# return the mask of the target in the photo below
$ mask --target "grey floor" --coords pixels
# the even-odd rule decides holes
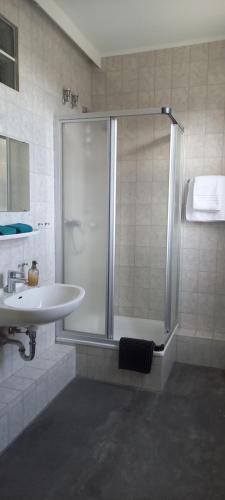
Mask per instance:
[[[0,499],[5,500],[184,500],[221,500],[225,498],[225,378],[224,371],[180,365],[176,365],[163,393],[159,394],[148,393],[133,389],[120,387],[82,379],[73,381],[48,408],[0,458]]]

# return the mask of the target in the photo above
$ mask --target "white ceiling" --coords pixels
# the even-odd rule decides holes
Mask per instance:
[[[78,34],[92,51],[95,57],[89,56],[99,64],[98,57],[117,54],[182,45],[225,38],[225,0],[39,0],[38,2],[56,21],[69,34],[63,25],[66,19],[70,26],[70,31],[74,27],[74,33]],[[56,18],[53,13],[57,13]],[[87,53],[89,52],[82,47]]]

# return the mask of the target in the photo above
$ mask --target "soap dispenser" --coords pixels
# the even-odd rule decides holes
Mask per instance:
[[[34,260],[32,261],[32,265],[28,272],[28,286],[32,286],[33,287],[38,285],[39,273],[39,271],[37,267],[37,262],[38,261]]]

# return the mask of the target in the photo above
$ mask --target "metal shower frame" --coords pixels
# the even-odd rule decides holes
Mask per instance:
[[[177,133],[184,133],[184,128],[170,107],[163,107],[161,108],[148,108],[142,109],[86,113],[56,117],[55,124],[55,150],[56,154],[55,169],[55,203],[56,233],[55,243],[56,265],[56,282],[63,282],[63,194],[62,171],[62,132],[63,124],[76,122],[107,120],[108,124],[108,160],[109,182],[109,218],[108,241],[107,305],[106,306],[106,335],[73,331],[73,332],[64,330],[62,321],[56,322],[56,338],[57,342],[82,343],[101,345],[105,344],[112,345],[117,345],[118,342],[113,339],[113,307],[114,285],[115,249],[116,195],[117,133],[117,118],[123,118],[135,116],[144,116],[165,115],[171,120],[170,150],[169,190],[168,207],[167,242],[166,271],[165,304],[165,332],[167,336],[165,343],[167,342],[174,329],[171,324],[172,269],[173,218],[175,198],[176,154],[177,142]],[[177,297],[179,290],[177,286]]]

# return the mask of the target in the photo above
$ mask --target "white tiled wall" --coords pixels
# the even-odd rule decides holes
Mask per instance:
[[[188,329],[182,329],[178,331],[176,347],[176,359],[178,362],[224,369],[225,367],[225,347],[224,336],[207,331],[208,332],[195,331]]]
[[[97,110],[144,107],[172,106],[185,127],[185,152],[184,185],[191,176],[200,175],[225,174],[225,147],[224,143],[225,129],[225,41],[220,41],[189,46],[122,56],[104,58],[102,71],[94,67],[92,83],[93,107]],[[195,330],[200,336],[209,331],[215,336],[221,335],[225,339],[225,223],[182,223],[180,318],[181,328]],[[134,274],[135,262],[134,254],[131,248],[129,253],[120,252],[120,275],[123,281],[126,279],[126,266],[129,266],[129,275]],[[135,257],[146,272],[146,261],[151,262],[144,245]],[[123,246],[126,240],[130,246],[133,236],[131,222],[124,235]],[[148,157],[144,172],[151,176],[152,159]],[[157,164],[158,182],[164,182],[164,172]],[[143,211],[139,213],[143,225],[146,215],[150,221],[153,214]],[[124,167],[130,171],[130,187],[133,181],[131,159],[129,158],[130,163]],[[127,292],[125,299],[128,306],[132,304],[132,295]],[[140,174],[142,170],[137,162],[135,174]],[[149,225],[152,240],[156,237]],[[153,204],[153,194],[151,193],[149,205]],[[146,291],[140,296],[143,304]],[[145,315],[146,310],[136,312]],[[156,259],[163,261],[158,253]],[[132,209],[128,213],[131,221]],[[147,239],[148,230],[143,233]],[[122,313],[126,312],[124,307]]]
[[[48,222],[51,226],[42,226],[39,235],[26,239],[11,241],[0,242],[0,266],[1,286],[6,280],[7,269],[17,269],[18,264],[24,261],[31,263],[32,258],[39,262],[40,276],[40,284],[53,283],[55,274],[54,235],[54,182],[53,129],[54,115],[70,112],[70,108],[62,105],[62,90],[64,86],[79,91],[79,112],[82,105],[90,107],[91,73],[91,63],[63,33],[37,6],[32,0],[0,0],[0,13],[19,27],[19,80],[20,88],[18,92],[0,84],[0,134],[5,134],[20,140],[29,142],[30,150],[31,211],[27,213],[0,213],[0,224],[23,221],[32,224],[35,228],[38,223]],[[0,382],[7,378],[20,368],[23,369],[24,364],[14,346],[6,346],[0,349]],[[49,325],[40,328],[40,332],[37,337],[37,355],[55,342],[54,325]]]
[[[132,371],[119,369],[118,366],[118,347],[104,347],[102,348],[76,344],[76,373],[78,377],[87,377],[92,379],[99,380],[109,383],[113,383],[121,385],[129,385],[138,387],[145,390],[154,391],[161,391],[166,383],[176,357],[176,335],[174,334],[170,340],[163,355],[156,355],[160,353],[155,353],[153,357],[151,370],[150,374],[144,374]]]
[[[53,345],[44,351],[34,360],[28,365],[17,371],[11,376],[3,380],[0,385],[0,453],[14,440],[51,401],[75,376],[75,352],[74,347]]]

